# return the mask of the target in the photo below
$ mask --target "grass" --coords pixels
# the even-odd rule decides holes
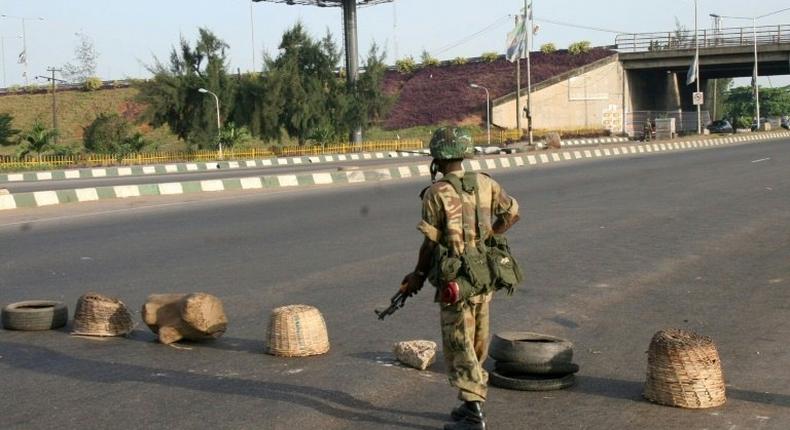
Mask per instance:
[[[63,91],[56,94],[58,113],[59,143],[67,145],[80,152],[83,147],[82,142],[83,130],[101,113],[115,112],[135,124],[144,108],[133,100],[139,91],[134,88],[116,88],[88,92],[84,91]],[[37,120],[48,126],[52,126],[52,93],[44,94],[11,94],[0,97],[0,113],[10,113],[14,118],[13,127],[24,131],[30,129]],[[134,127],[145,136],[147,140],[154,142],[160,150],[179,150],[185,147],[167,128],[154,129],[143,123]],[[15,146],[0,147],[0,154],[9,155],[14,154]]]

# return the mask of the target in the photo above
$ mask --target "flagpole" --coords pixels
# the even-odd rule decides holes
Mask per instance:
[[[527,82],[528,86],[527,101],[527,122],[529,141],[529,145],[532,146],[533,142],[532,114],[531,109],[531,73],[530,50],[530,37],[532,36],[533,26],[533,14],[531,1],[530,0],[529,9],[524,9],[528,16],[524,18],[529,18],[529,28],[527,28],[526,35],[525,48],[527,52],[526,56],[527,60]],[[525,0],[525,8],[527,5],[527,0]]]
[[[516,112],[516,129],[519,130],[519,141],[521,138],[521,112],[520,101],[521,87],[520,80],[521,82],[520,71],[520,62],[522,54],[520,50],[516,57],[516,79],[517,83]],[[519,17],[518,14],[515,19],[516,31],[518,31]]]
[[[698,2],[699,1],[695,0],[695,43],[696,47],[695,60],[695,69],[696,90],[698,94],[700,91],[700,84],[699,61],[699,52],[698,17]],[[697,104],[697,122],[698,128],[697,130],[698,134],[702,134],[701,117],[701,104]]]

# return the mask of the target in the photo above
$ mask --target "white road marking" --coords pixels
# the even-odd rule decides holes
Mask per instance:
[[[771,158],[769,157],[767,158],[760,159],[756,160],[753,160],[752,163],[757,163],[771,160]]]

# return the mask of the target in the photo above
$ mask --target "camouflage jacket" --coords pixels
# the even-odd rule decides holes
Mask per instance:
[[[429,240],[443,244],[458,255],[462,254],[467,243],[474,243],[479,240],[475,223],[475,210],[476,198],[474,193],[464,193],[459,197],[450,183],[438,181],[424,192],[422,202],[422,218],[417,227]],[[519,213],[519,206],[517,201],[506,193],[499,184],[487,175],[478,173],[477,178],[480,200],[480,211],[482,218],[482,234],[486,235],[490,234],[494,217],[508,220]],[[463,170],[447,173],[462,178],[464,174]],[[479,298],[484,301],[490,300],[490,294]],[[465,218],[467,222],[466,231],[461,220]],[[462,216],[462,208],[467,211]]]

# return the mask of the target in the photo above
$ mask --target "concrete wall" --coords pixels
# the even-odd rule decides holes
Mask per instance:
[[[586,128],[601,129],[610,129],[614,133],[621,133],[623,129],[624,91],[627,91],[624,81],[624,71],[618,61],[611,61],[598,67],[571,75],[555,83],[533,89],[532,104],[533,129],[557,130]],[[498,126],[511,129],[516,127],[516,104],[515,97],[505,98],[495,101],[492,111],[492,122]],[[526,90],[521,96],[521,105],[526,107]],[[527,128],[527,120],[522,115],[522,127]]]

